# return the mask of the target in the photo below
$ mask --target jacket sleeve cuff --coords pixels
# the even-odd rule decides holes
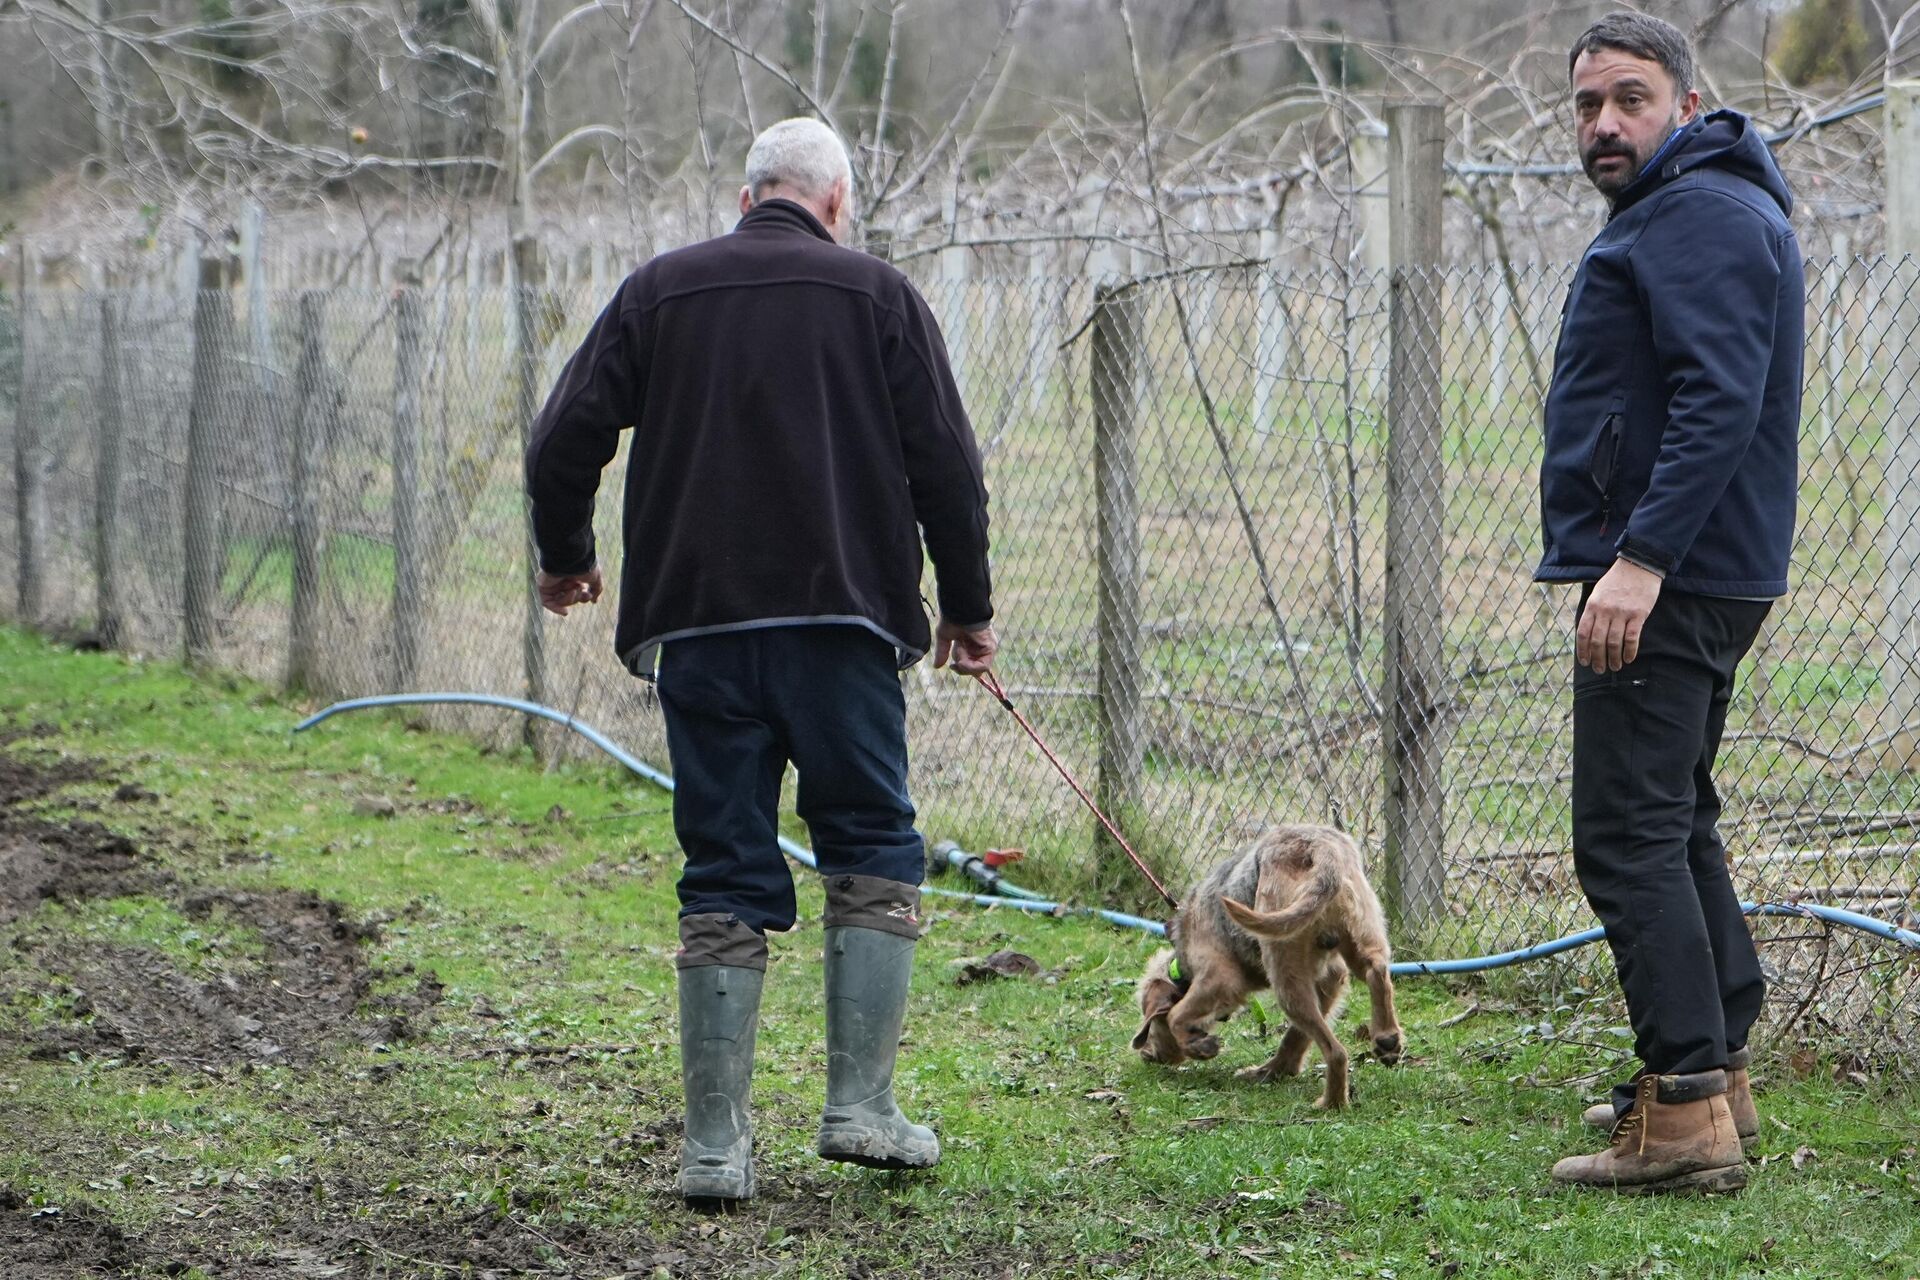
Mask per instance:
[[[595,549],[590,539],[584,554],[571,548],[552,553],[541,550],[539,557],[539,564],[542,571],[555,577],[581,576],[594,568],[597,562]]]
[[[1672,571],[1680,557],[1628,532],[1615,544],[1618,557],[1663,577]]]

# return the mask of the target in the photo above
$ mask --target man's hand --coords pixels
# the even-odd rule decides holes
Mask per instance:
[[[959,674],[971,676],[988,671],[999,646],[991,623],[969,630],[942,618],[937,624],[935,635],[934,666],[938,668],[946,666],[951,655],[953,669]]]
[[[1643,627],[1661,591],[1661,576],[1625,560],[1617,560],[1594,587],[1581,614],[1576,635],[1576,661],[1596,672],[1616,672],[1637,658]]]
[[[536,586],[542,606],[556,615],[566,617],[572,605],[597,603],[603,593],[603,580],[601,571],[597,565],[583,574],[569,575],[551,575],[542,570],[536,574]]]

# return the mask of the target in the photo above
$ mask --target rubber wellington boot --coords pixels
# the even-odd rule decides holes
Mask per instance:
[[[678,970],[682,1072],[686,1109],[679,1184],[681,1194],[691,1207],[714,1212],[751,1198],[754,1191],[750,1090],[759,1006],[765,974],[760,969],[707,964]]]
[[[1749,1152],[1758,1139],[1759,1121],[1751,1090],[1748,1068],[1751,1058],[1751,1049],[1744,1047],[1729,1053],[1727,1101],[1743,1150]],[[1595,1128],[1610,1131],[1619,1117],[1610,1101],[1588,1107],[1583,1113],[1583,1122]]]
[[[1608,1148],[1593,1156],[1564,1158],[1553,1167],[1552,1177],[1560,1183],[1634,1193],[1735,1191],[1746,1185],[1747,1171],[1727,1100],[1727,1079],[1724,1070],[1687,1075],[1643,1076],[1638,1083],[1634,1106],[1615,1123]]]
[[[891,1085],[903,1022],[916,941],[899,933],[844,925],[825,929],[828,1064],[827,1099],[815,1150],[822,1158],[884,1169],[929,1168],[938,1162],[941,1145],[931,1129],[908,1122],[896,1105]]]

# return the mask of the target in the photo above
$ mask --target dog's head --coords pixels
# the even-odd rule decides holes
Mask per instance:
[[[1170,975],[1175,953],[1172,949],[1164,949],[1152,957],[1138,987],[1143,1022],[1130,1046],[1147,1061],[1165,1065],[1178,1065],[1186,1055],[1169,1029],[1168,1016],[1185,991],[1186,984],[1174,980]]]

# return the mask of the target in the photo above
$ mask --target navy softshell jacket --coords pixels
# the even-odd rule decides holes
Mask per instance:
[[[1795,514],[1804,317],[1804,278],[1800,249],[1788,219],[1793,201],[1769,151],[1746,116],[1721,110],[1696,120],[1622,193],[1608,222],[1584,255],[1567,300],[1546,409],[1541,491],[1544,552],[1535,579],[1554,582],[1596,581],[1622,555],[1664,573],[1670,590],[1757,599],[1785,593]]]

